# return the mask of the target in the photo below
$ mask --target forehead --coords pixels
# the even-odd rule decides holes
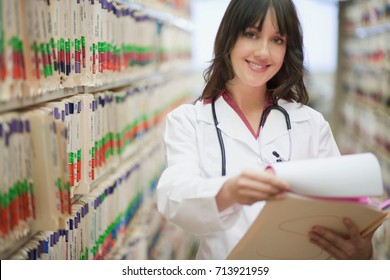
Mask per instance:
[[[277,17],[276,16],[275,10],[270,8],[265,15],[261,18],[259,18],[255,21],[251,23],[248,27],[251,27],[256,28],[261,31],[264,25],[265,25],[266,23],[267,27],[270,27],[276,30],[279,30]]]
[[[262,29],[265,21],[268,20],[267,24],[270,23],[273,28],[279,32],[279,33],[284,34],[286,33],[286,27],[282,24],[286,22],[282,19],[282,15],[278,15],[276,10],[272,7],[268,7],[267,9],[263,10],[256,11],[252,11],[247,14],[247,18],[243,21],[240,29],[243,31],[248,27],[252,27],[257,28],[260,32]]]

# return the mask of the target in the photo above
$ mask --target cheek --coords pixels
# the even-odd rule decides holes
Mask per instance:
[[[278,66],[279,70],[282,67],[284,60],[286,52],[286,50],[284,49],[280,49],[282,50],[278,50],[274,55],[275,62]]]
[[[282,63],[283,63],[286,53],[286,48],[280,48],[282,49],[278,50],[278,55],[277,53],[278,59],[278,61]]]

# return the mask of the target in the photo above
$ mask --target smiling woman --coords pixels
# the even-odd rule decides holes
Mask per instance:
[[[276,20],[275,11],[270,9],[267,14],[261,27],[259,21],[253,26],[246,28],[242,34],[238,38],[231,52],[230,57],[233,69],[235,70],[235,76],[228,84],[228,88],[230,92],[236,92],[234,88],[247,87],[256,88],[261,87],[264,94],[267,89],[267,82],[281,69],[284,59],[286,51],[286,36],[280,34]]]
[[[201,236],[197,259],[225,259],[246,232],[267,201],[284,199],[289,186],[266,168],[269,162],[338,156],[339,152],[328,123],[320,113],[307,106],[308,96],[303,79],[305,73],[303,63],[303,41],[301,28],[293,0],[231,0],[219,27],[214,46],[214,57],[204,76],[206,84],[202,94],[194,104],[183,104],[168,114],[164,135],[167,166],[160,178],[157,189],[158,209],[167,219],[189,232]],[[352,220],[345,224],[350,236],[345,237],[324,228],[309,232],[313,242],[336,258],[369,258],[372,249],[371,237],[362,238]]]
[[[214,58],[211,66],[206,70],[205,77],[207,83],[203,93],[202,98],[213,98],[218,94],[218,90],[224,89],[226,81],[233,79],[232,58],[232,52],[235,51],[234,45],[240,44],[242,37],[255,36],[277,36],[269,39],[280,43],[280,38],[285,41],[284,47],[286,52],[285,58],[283,53],[282,59],[285,63],[279,72],[277,70],[267,81],[267,89],[273,91],[272,97],[276,100],[282,98],[290,98],[298,102],[307,103],[308,98],[302,78],[304,73],[303,64],[303,44],[302,31],[294,5],[292,1],[244,1],[237,3],[231,3],[227,10],[222,21],[216,36],[214,47]],[[261,30],[266,19],[267,23],[268,32],[277,32],[274,34],[265,34],[266,32]],[[266,48],[274,53],[278,48]],[[257,49],[257,53],[265,50]],[[256,31],[253,33],[246,33],[249,31]],[[233,6],[236,8],[228,9]]]

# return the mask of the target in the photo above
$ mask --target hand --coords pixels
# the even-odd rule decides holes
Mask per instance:
[[[246,205],[251,205],[257,201],[281,199],[285,196],[285,192],[289,190],[289,189],[286,183],[280,179],[276,177],[272,171],[243,171],[241,174],[226,181],[216,198],[218,207],[220,211],[235,203]]]
[[[311,242],[327,252],[336,259],[368,259],[372,258],[372,244],[371,240],[374,233],[372,233],[366,237],[361,236],[357,227],[350,219],[346,218],[343,221],[345,225],[348,230],[348,237],[343,237],[335,233],[328,229],[323,228],[318,226],[313,227],[312,231],[309,232],[309,237]]]

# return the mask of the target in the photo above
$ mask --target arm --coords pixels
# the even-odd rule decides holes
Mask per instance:
[[[196,117],[193,107],[187,106],[175,111],[168,116],[165,130],[164,139],[166,146],[167,168],[163,173],[157,189],[158,199],[158,209],[168,219],[190,232],[197,234],[204,234],[229,228],[237,219],[242,204],[250,205],[257,201],[281,198],[277,195],[285,190],[287,186],[270,172],[254,171],[245,171],[234,177],[201,178],[201,174],[197,144],[196,125]]]
[[[233,177],[226,181],[217,195],[216,199],[219,211],[222,211],[227,208],[236,203],[238,204],[251,205],[257,201],[281,199],[285,197],[285,192],[289,190],[286,183],[275,176],[271,170],[267,171],[254,171],[248,170],[241,173],[239,176]]]
[[[164,135],[165,151],[167,167],[160,178],[157,189],[157,205],[158,209],[164,216],[168,220],[176,224],[189,232],[200,235],[206,234],[228,228],[235,222],[239,215],[240,206],[234,205],[222,213],[219,212],[215,199],[216,195],[228,177],[205,178],[201,177],[201,172],[198,153],[196,127],[196,115],[195,108],[190,105],[184,105],[170,113],[167,117]]]

